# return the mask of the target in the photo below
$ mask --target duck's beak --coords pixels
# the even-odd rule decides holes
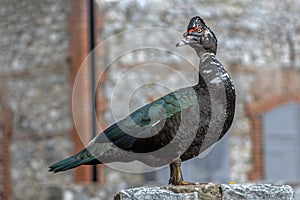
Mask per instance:
[[[176,44],[176,47],[185,46],[183,45],[188,45],[190,42],[191,41],[185,38],[183,39]]]
[[[176,47],[178,47],[186,45],[194,44],[199,43],[199,38],[198,36],[190,35],[186,32],[183,35],[184,39],[183,39],[176,44]]]

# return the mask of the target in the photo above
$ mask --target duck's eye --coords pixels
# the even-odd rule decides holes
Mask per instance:
[[[188,30],[188,33],[191,33],[196,31],[201,32],[202,31],[201,27],[197,26]]]

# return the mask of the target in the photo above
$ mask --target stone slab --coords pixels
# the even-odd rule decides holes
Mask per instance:
[[[295,200],[295,194],[292,188],[288,185],[257,184],[217,184],[209,183],[207,184],[192,185],[182,186],[146,186],[121,190],[114,198],[116,200],[159,200],[163,199],[174,200],[247,200]]]
[[[263,184],[221,184],[222,196],[222,200],[229,200],[233,199],[240,200],[244,200],[248,199],[255,200],[294,200],[295,198],[295,194],[291,186],[287,185],[283,185]]]

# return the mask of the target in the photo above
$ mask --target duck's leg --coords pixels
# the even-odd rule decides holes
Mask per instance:
[[[180,173],[179,175],[177,174],[178,168],[178,164],[179,162],[177,160],[175,161],[169,165],[170,167],[170,175],[169,184],[175,185],[179,185],[178,183],[182,181],[183,180],[182,177],[182,173],[180,169],[181,167],[179,163],[179,166]]]
[[[169,184],[176,185],[188,185],[193,184],[195,183],[184,182],[183,179],[181,168],[181,164],[182,162],[180,158],[174,161],[174,162],[170,164],[170,175]]]

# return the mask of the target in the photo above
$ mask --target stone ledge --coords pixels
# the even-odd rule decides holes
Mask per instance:
[[[245,200],[243,199],[259,200],[263,199],[264,200],[294,200],[295,198],[295,194],[291,186],[287,185],[283,185],[263,184],[221,184],[222,198],[222,200],[238,199]]]
[[[181,186],[147,186],[135,188],[131,188],[122,190],[115,196],[114,200],[140,200],[144,199],[159,200],[163,199],[174,200],[295,200],[295,195],[293,189],[287,185],[258,184],[217,184],[210,183],[206,184],[193,185]]]

